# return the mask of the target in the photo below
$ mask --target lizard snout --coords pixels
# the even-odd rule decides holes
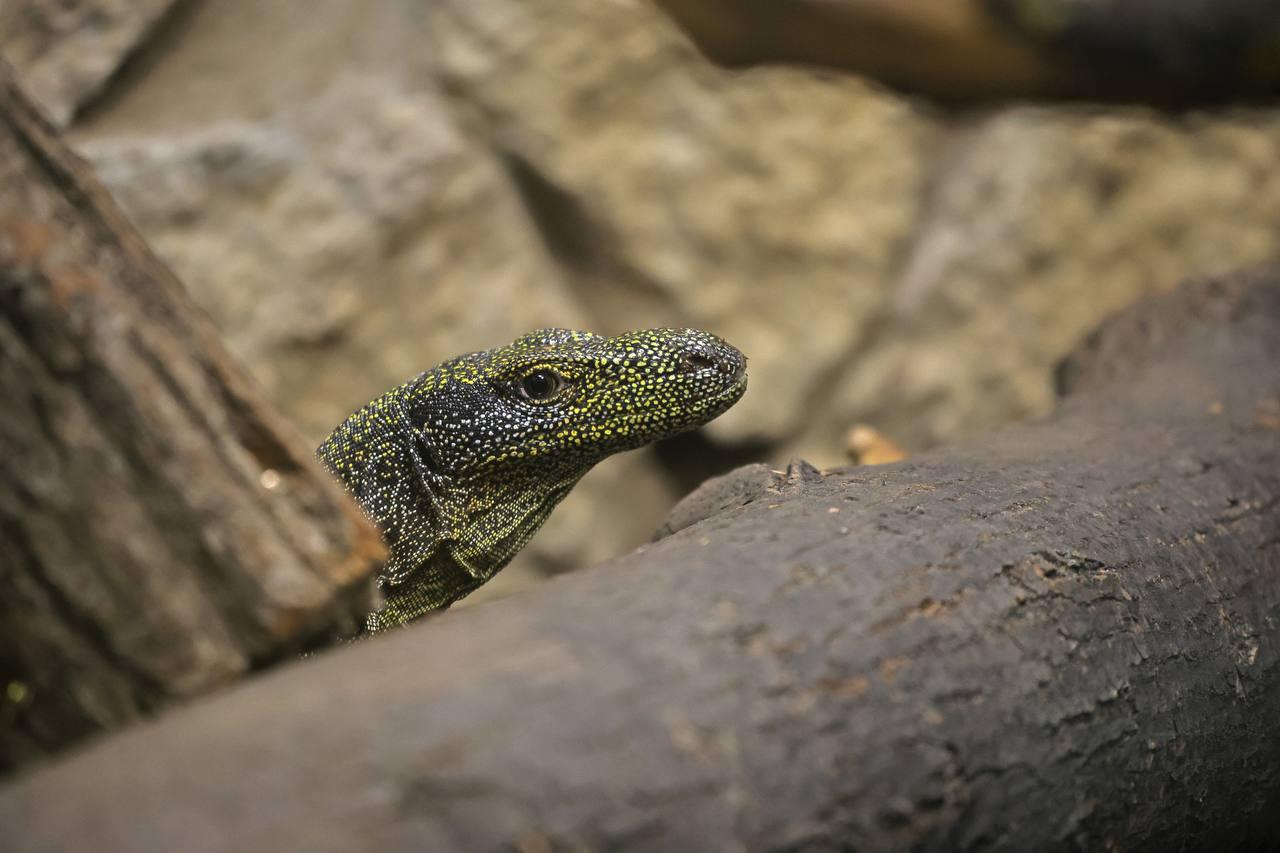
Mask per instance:
[[[716,360],[716,370],[736,381],[742,378],[746,374],[747,359],[745,355],[735,348],[725,344],[725,352],[722,357]]]

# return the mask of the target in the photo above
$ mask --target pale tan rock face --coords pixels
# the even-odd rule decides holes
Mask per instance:
[[[179,18],[157,29],[142,3],[125,29],[156,34],[121,75],[109,61],[86,93],[111,81],[71,129],[72,137],[281,407],[316,441],[356,405],[447,356],[504,342],[543,324],[581,326],[605,333],[652,325],[700,325],[726,337],[750,356],[751,385],[745,400],[708,430],[709,443],[662,454],[642,452],[606,462],[582,483],[500,584],[597,561],[644,541],[688,480],[685,462],[709,469],[745,455],[777,463],[801,452],[817,464],[840,464],[849,427],[864,422],[910,450],[957,440],[1048,409],[1055,361],[1104,316],[1137,296],[1185,277],[1259,262],[1280,252],[1280,110],[1168,117],[1136,109],[1030,108],[943,112],[855,80],[778,67],[733,73],[709,66],[658,12],[641,0],[381,0],[369,3],[212,0],[188,4]],[[0,29],[0,45],[35,87],[57,55],[34,58]],[[0,0],[7,15],[36,0]],[[84,37],[74,26],[56,44]]]
[[[903,101],[876,94],[859,81],[781,69],[740,74],[713,69],[645,2],[499,2],[435,6],[430,31],[438,72],[472,109],[472,135],[518,158],[517,187],[536,195],[548,185],[573,201],[571,210],[547,203],[540,218],[547,231],[572,230],[558,256],[585,304],[608,328],[620,330],[640,318],[648,325],[690,324],[715,330],[750,353],[753,392],[709,429],[720,441],[773,440],[800,431],[814,402],[826,396],[826,377],[867,333],[866,321],[880,313],[900,254],[916,217],[938,128]]]
[[[316,442],[353,408],[451,354],[506,343],[532,326],[587,322],[527,226],[521,204],[506,191],[505,178],[492,159],[467,144],[446,120],[442,102],[429,88],[407,93],[386,78],[350,78],[262,123],[228,121],[174,134],[86,139],[80,146],[126,209],[224,331],[234,351],[251,365],[273,397]]]
[[[99,95],[105,83],[177,5],[179,0],[29,0],[0,0],[0,53],[22,73],[24,84],[55,124],[66,125],[83,105]]]
[[[1280,247],[1280,112],[1260,110],[1173,119],[1140,110],[1015,107],[978,116],[952,130],[946,152],[936,165],[924,212],[893,284],[888,311],[873,324],[877,338],[836,382],[827,409],[812,423],[804,444],[820,454],[836,440],[836,429],[850,421],[869,420],[910,447],[926,447],[976,434],[1004,423],[1046,412],[1053,400],[1052,370],[1057,361],[1104,317],[1148,291],[1169,288],[1187,276],[1222,272],[1277,256]]]

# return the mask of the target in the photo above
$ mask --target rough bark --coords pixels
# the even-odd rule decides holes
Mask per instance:
[[[153,256],[96,182],[16,88],[6,67],[0,66],[0,398],[6,401],[0,425],[0,751],[0,767],[15,765],[55,750],[91,732],[113,728],[178,698],[199,694],[293,651],[315,634],[360,615],[368,599],[366,579],[382,554],[379,538],[296,438],[262,402],[168,270]]]
[[[1280,730],[1280,321],[1280,270],[1192,284],[1113,320],[1061,372],[1067,396],[1051,419],[999,432],[987,441],[886,466],[822,472],[797,464],[787,477],[751,467],[703,489],[673,518],[672,535],[603,567],[555,581],[523,596],[459,612],[295,666],[100,743],[79,757],[34,772],[0,792],[0,820],[12,849],[180,850],[599,849],[1193,849],[1279,842]]]
[[[1280,90],[1280,65],[1274,60],[1280,43],[1280,8],[1269,0],[877,0],[655,0],[691,35],[705,53],[718,62],[733,65],[779,62],[818,64],[868,74],[897,87],[948,100],[1021,97],[1065,97],[1186,103],[1275,96]]]

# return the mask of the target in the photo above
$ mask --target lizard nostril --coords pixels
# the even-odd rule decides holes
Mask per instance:
[[[680,372],[685,374],[692,373],[711,368],[721,369],[721,365],[704,355],[697,353],[690,353],[682,356],[680,368]]]

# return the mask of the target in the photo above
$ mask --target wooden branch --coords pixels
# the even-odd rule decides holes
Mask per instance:
[[[729,66],[779,62],[824,66],[869,75],[892,86],[948,101],[997,98],[1052,97],[1147,101],[1176,104],[1272,97],[1280,92],[1280,65],[1273,61],[1280,38],[1280,8],[1271,0],[852,0],[655,0],[712,60]]]
[[[1280,835],[1280,389],[1280,270],[1196,283],[1114,319],[1061,372],[1068,395],[1051,419],[898,464],[821,473],[797,464],[786,477],[754,465],[700,489],[673,517],[674,534],[601,568],[560,579],[522,596],[458,612],[294,666],[100,743],[83,755],[31,773],[0,791],[0,822],[11,850],[91,849],[109,851],[620,849],[1263,849]]]
[[[6,407],[0,423],[0,745],[0,766],[14,766],[95,732],[119,726],[178,698],[192,697],[290,653],[317,634],[359,616],[367,603],[369,576],[382,554],[379,538],[233,364],[212,329],[89,173],[15,86],[11,73],[0,62],[0,396]]]

